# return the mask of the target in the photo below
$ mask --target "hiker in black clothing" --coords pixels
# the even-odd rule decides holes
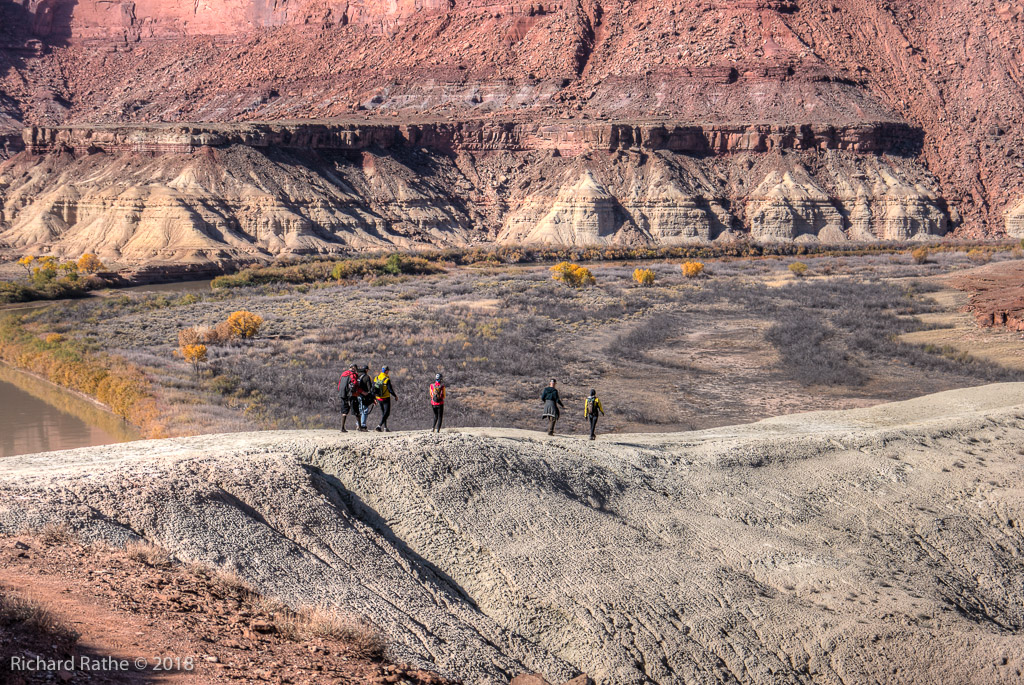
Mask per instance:
[[[605,414],[599,398],[597,397],[596,390],[592,389],[589,396],[585,401],[585,418],[588,418],[590,423],[590,440],[596,440],[596,427],[599,414]]]
[[[375,404],[375,398],[372,392],[372,382],[368,372],[369,366],[364,366],[360,371],[358,378],[358,384],[360,391],[359,402],[360,400],[359,413],[359,431],[364,432],[368,430],[367,425],[367,419]]]
[[[443,420],[446,391],[442,374],[437,373],[435,377],[435,382],[429,386],[429,396],[434,416],[433,428],[431,432],[440,432]]]
[[[382,366],[381,373],[373,380],[373,393],[377,402],[380,406],[382,413],[382,417],[379,424],[375,430],[379,432],[390,432],[387,423],[390,413],[392,397],[397,401],[397,394],[394,389],[388,371],[388,366]]]
[[[541,400],[545,403],[544,414],[543,416],[549,420],[549,426],[548,435],[554,435],[555,424],[560,415],[559,411],[559,407],[566,408],[560,399],[559,394],[556,388],[556,380],[551,378],[549,386],[544,389],[541,396]]]
[[[341,374],[338,384],[338,389],[340,393],[342,420],[341,427],[341,432],[347,432],[346,427],[347,418],[350,412],[354,413],[358,416],[360,412],[360,407],[358,387],[358,370],[356,364],[352,364],[346,371]]]

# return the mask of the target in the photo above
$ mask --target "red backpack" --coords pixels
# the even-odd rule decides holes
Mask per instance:
[[[343,391],[343,395],[347,397],[359,395],[359,384],[358,375],[351,370],[346,370],[341,376],[339,380],[339,390]]]

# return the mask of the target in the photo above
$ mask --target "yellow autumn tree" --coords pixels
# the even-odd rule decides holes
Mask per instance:
[[[179,352],[183,359],[192,365],[196,375],[199,375],[200,366],[207,361],[208,357],[206,345],[200,344],[188,344],[182,346]]]
[[[34,266],[31,269],[32,279],[34,284],[39,287],[45,286],[56,278],[58,273],[59,261],[54,257],[48,255],[43,257],[37,257],[33,262]]]
[[[25,268],[28,275],[30,276],[32,275],[33,267],[36,257],[33,255],[26,255],[17,260],[17,264]]]
[[[588,268],[567,261],[563,261],[550,268],[553,279],[575,288],[581,288],[586,286],[595,284],[596,280],[591,272]]]
[[[246,339],[254,337],[259,334],[264,322],[263,318],[258,315],[247,311],[242,310],[234,312],[229,316],[227,321],[229,329],[232,335],[241,338]]]
[[[632,278],[640,287],[649,287],[653,285],[655,281],[655,274],[653,270],[649,269],[642,269],[638,268],[634,270]]]
[[[700,276],[704,271],[705,266],[702,262],[696,261],[687,261],[681,265],[681,271],[686,278],[695,278]]]
[[[91,274],[103,271],[107,268],[95,254],[87,253],[81,256],[77,263],[78,270],[82,273],[87,274]]]

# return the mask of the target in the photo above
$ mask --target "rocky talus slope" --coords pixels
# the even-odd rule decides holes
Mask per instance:
[[[87,537],[123,542],[145,536],[181,557],[232,569],[260,590],[297,602],[333,604],[368,617],[392,639],[398,657],[479,683],[507,683],[512,675],[529,670],[558,683],[585,671],[603,684],[656,683],[1019,682],[1024,671],[1024,564],[1022,560],[1024,384],[1003,384],[951,392],[868,409],[795,415],[749,425],[682,434],[602,436],[596,444],[579,438],[499,429],[365,436],[318,431],[204,436],[10,458],[0,462],[0,530],[8,532],[65,520]]]
[[[0,155],[13,158],[0,167],[0,240],[11,251],[74,252],[90,244],[110,261],[215,260],[384,245],[454,244],[497,239],[543,242],[671,243],[747,235],[764,240],[898,239],[942,235],[949,229],[963,236],[1019,234],[1024,167],[1019,146],[1024,107],[1020,59],[1024,52],[1024,6],[1011,1],[725,0],[668,3],[651,0],[447,1],[216,0],[206,3],[76,0],[18,0],[0,4]],[[160,122],[282,122],[314,119],[333,121],[334,131],[360,126],[368,138],[354,149],[311,143],[283,148],[263,129],[237,137],[222,131],[196,137],[152,128]],[[211,151],[252,158],[253,172],[238,177],[230,160],[216,171],[224,183],[167,184],[178,177],[147,179],[141,166],[183,170]],[[160,232],[173,215],[173,236]],[[122,127],[114,142],[105,126]]]

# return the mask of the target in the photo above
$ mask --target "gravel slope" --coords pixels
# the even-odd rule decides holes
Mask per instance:
[[[500,429],[378,435],[307,431],[221,435],[154,441],[10,458],[0,462],[0,532],[67,519],[87,536],[123,541],[141,535],[189,559],[229,566],[262,590],[296,602],[335,603],[367,615],[393,639],[397,656],[481,683],[503,683],[520,671],[541,671],[555,681],[585,670],[601,683],[788,682],[1018,683],[1024,670],[1024,540],[1020,530],[1024,509],[1024,384],[999,384],[858,410],[794,415],[743,426],[681,434],[604,436],[597,442]]]

